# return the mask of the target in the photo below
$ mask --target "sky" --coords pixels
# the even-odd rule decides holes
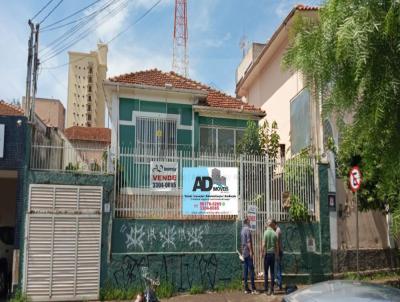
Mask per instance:
[[[51,31],[44,31],[45,27],[95,2],[95,0],[63,0],[60,4],[41,24],[39,56],[42,62],[38,80],[38,97],[55,98],[60,99],[66,106],[67,92],[68,66],[58,67],[68,62],[68,51],[88,52],[96,49],[99,41],[107,42],[126,29],[124,33],[110,43],[108,51],[108,77],[154,68],[170,72],[172,64],[174,0],[163,0],[139,22],[135,23],[158,0],[114,0],[117,4],[126,2],[127,6],[111,19],[106,16],[107,12],[100,15],[88,25],[88,36],[67,48],[54,57],[56,42],[66,38],[66,33],[74,24]],[[244,37],[249,43],[258,42],[265,43],[296,4],[318,5],[322,0],[188,0],[189,62],[189,77],[196,80],[233,95],[235,90],[235,71],[242,58],[242,51],[238,43]],[[33,17],[49,0],[0,0],[1,5],[0,16],[0,99],[8,101],[21,98],[25,93],[27,50],[27,43],[29,35],[28,19]],[[99,0],[95,5],[68,19],[61,24],[81,18],[93,12],[97,5],[102,5],[112,0]],[[41,22],[61,0],[54,0],[33,22]],[[83,28],[72,37],[77,37],[86,29]],[[71,42],[78,40],[71,37]]]

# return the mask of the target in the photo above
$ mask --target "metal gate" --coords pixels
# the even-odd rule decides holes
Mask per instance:
[[[316,220],[315,211],[315,163],[313,159],[308,157],[300,157],[294,158],[284,161],[278,161],[263,159],[256,156],[244,156],[240,163],[240,171],[241,175],[240,184],[241,197],[243,210],[243,218],[247,215],[249,206],[254,206],[257,208],[256,221],[256,230],[253,234],[253,242],[255,266],[256,274],[260,276],[264,273],[264,259],[262,253],[262,248],[263,234],[267,227],[267,223],[268,219],[274,219],[278,222],[290,221],[289,212],[286,204],[295,200],[303,204],[308,211],[309,219]]]
[[[27,220],[25,259],[24,289],[29,298],[33,301],[79,300],[98,299],[99,289],[101,238],[102,187],[51,185],[35,185],[30,185],[29,204]]]

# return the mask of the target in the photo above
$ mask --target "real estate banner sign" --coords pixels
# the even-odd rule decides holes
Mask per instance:
[[[238,168],[202,167],[197,168],[183,168],[183,181],[182,204],[182,209],[183,215],[238,215]]]
[[[157,191],[169,191],[176,190],[178,186],[177,187],[178,171],[178,162],[158,162],[152,161],[150,164],[150,189]]]

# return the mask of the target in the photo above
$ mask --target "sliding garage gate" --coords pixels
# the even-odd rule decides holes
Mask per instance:
[[[76,300],[97,299],[99,291],[101,236],[102,187],[50,185],[35,185],[30,186],[29,210],[27,216],[27,240],[25,260],[24,289],[31,300],[51,301],[58,300]]]

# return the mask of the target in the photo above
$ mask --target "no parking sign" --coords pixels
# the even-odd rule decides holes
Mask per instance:
[[[358,191],[361,185],[362,179],[361,172],[358,166],[354,166],[350,171],[349,176],[349,182],[351,190],[354,192]]]

